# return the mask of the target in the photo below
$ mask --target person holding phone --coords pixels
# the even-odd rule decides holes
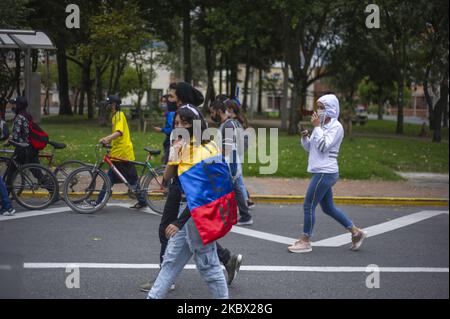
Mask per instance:
[[[339,178],[338,156],[344,133],[343,127],[338,120],[339,114],[339,102],[337,97],[333,94],[326,94],[317,100],[318,111],[312,115],[311,122],[314,128],[310,136],[308,131],[303,126],[299,126],[302,147],[309,153],[308,162],[308,172],[312,174],[312,178],[308,187],[304,202],[304,220],[303,233],[297,241],[287,249],[293,253],[304,253],[312,251],[311,239],[315,222],[315,209],[320,203],[323,212],[333,218],[351,233],[352,250],[358,250],[368,233],[355,226],[345,213],[336,207],[333,202],[333,198],[332,187],[335,185]]]

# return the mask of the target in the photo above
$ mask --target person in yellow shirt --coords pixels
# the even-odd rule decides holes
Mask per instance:
[[[111,144],[110,156],[113,158],[118,158],[126,161],[115,161],[112,159],[114,165],[127,180],[133,189],[137,190],[139,188],[138,181],[138,175],[134,163],[130,162],[135,160],[134,151],[130,133],[125,114],[121,110],[121,100],[119,96],[115,95],[109,95],[106,101],[107,109],[109,109],[112,114],[112,134],[100,139],[99,142],[105,145]],[[137,197],[138,202],[129,208],[139,209],[146,206],[146,202],[143,194],[141,194]],[[110,168],[108,175],[112,184],[118,183],[122,183],[122,180]],[[104,195],[103,190],[99,195],[97,202],[100,203]]]

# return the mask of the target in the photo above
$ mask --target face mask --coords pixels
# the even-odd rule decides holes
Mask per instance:
[[[167,104],[168,103],[162,103],[160,106],[160,107],[162,111],[166,111],[168,107]]]
[[[232,118],[232,113],[227,110],[226,110],[225,114],[227,117],[228,118]]]
[[[212,114],[211,118],[215,123],[219,123],[221,122],[221,118],[220,115],[216,114],[213,116]]]
[[[17,113],[17,108],[18,107],[14,106],[11,108],[12,112]]]
[[[324,110],[318,110],[317,113],[320,119],[320,120],[322,127],[324,123],[326,118],[326,111]]]

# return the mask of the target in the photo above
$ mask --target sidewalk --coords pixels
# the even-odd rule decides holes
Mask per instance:
[[[449,199],[449,184],[447,175],[447,181],[443,181],[431,180],[427,182],[421,180],[395,181],[396,182],[386,181],[340,180],[333,188],[333,192],[335,196],[352,197],[391,197],[414,198],[434,198]],[[304,196],[309,183],[309,179],[279,178],[271,178],[245,177],[245,183],[251,195],[261,195]]]

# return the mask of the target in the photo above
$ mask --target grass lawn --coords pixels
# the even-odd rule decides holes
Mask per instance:
[[[367,179],[400,180],[400,178],[394,171],[410,171],[448,173],[448,164],[449,156],[448,141],[441,144],[432,143],[428,140],[401,138],[354,137],[353,139],[346,138],[341,147],[339,161],[342,178],[353,179]],[[44,119],[42,126],[50,135],[51,140],[65,143],[69,146],[65,150],[57,151],[57,161],[59,162],[70,159],[77,159],[89,162],[95,161],[94,147],[100,138],[110,134],[110,127],[100,127],[94,122],[89,122],[80,118],[57,117]],[[267,176],[290,177],[306,178],[310,175],[306,172],[307,164],[307,154],[299,145],[299,138],[279,132],[279,141],[278,171],[273,175],[263,175]],[[132,136],[137,160],[144,161],[146,154],[142,147],[150,146],[161,150],[164,135],[152,132],[140,133],[135,125],[131,124]],[[246,176],[259,176],[259,164],[244,164],[244,172]],[[154,164],[160,164],[159,158],[154,161]]]
[[[365,133],[370,134],[395,135],[396,127],[396,121],[380,120],[370,120],[364,125],[357,125],[353,126],[353,132],[365,134]],[[415,137],[419,137],[421,130],[421,125],[416,124],[404,123],[404,132],[403,136]],[[449,133],[448,128],[442,128],[442,139],[448,141]],[[429,139],[431,140],[431,135],[430,135]],[[428,133],[431,134],[433,133],[431,132]]]

